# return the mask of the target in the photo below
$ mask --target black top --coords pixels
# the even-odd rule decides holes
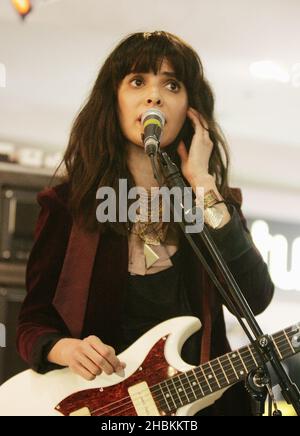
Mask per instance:
[[[191,309],[187,294],[182,272],[180,256],[179,250],[170,258],[173,265],[167,269],[154,274],[144,275],[132,275],[128,272],[128,284],[123,299],[123,310],[121,328],[121,332],[122,342],[120,346],[120,351],[124,350],[135,341],[143,334],[156,325],[164,321],[177,316],[195,315]],[[183,359],[191,364],[198,365],[200,358],[200,345],[199,334],[196,333],[185,342],[182,352]]]
[[[170,258],[173,264],[170,268],[154,274],[142,275],[132,275],[128,272],[128,283],[127,288],[123,297],[121,335],[122,338],[119,351],[123,351],[130,345],[151,328],[164,321],[177,316],[196,315],[193,311],[189,302],[182,272],[180,256],[180,249]],[[241,255],[244,251],[249,250],[252,244],[250,239],[246,232],[242,230],[241,223],[237,211],[232,206],[228,206],[231,216],[230,222],[221,229],[216,231],[210,229],[213,239],[217,241],[225,261],[230,261]],[[182,357],[188,364],[199,365],[200,361],[200,332],[195,332],[185,343],[182,350]],[[200,296],[203,290],[198,289]]]

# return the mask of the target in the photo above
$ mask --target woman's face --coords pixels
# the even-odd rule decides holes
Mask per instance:
[[[167,60],[164,60],[156,76],[153,72],[145,73],[131,73],[124,77],[120,84],[118,91],[118,108],[120,125],[123,133],[129,142],[137,145],[143,147],[141,136],[143,129],[141,121],[141,116],[147,109],[154,108],[158,108],[165,116],[166,121],[160,145],[162,147],[166,146],[173,142],[183,125],[185,120],[188,107],[188,97],[186,89],[183,83],[179,82],[175,77],[172,67]]]

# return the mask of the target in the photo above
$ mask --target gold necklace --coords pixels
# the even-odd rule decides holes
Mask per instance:
[[[153,204],[155,199],[151,194],[149,200],[149,189],[146,197],[141,194],[140,200],[139,215],[138,213],[134,228],[133,233],[138,235],[140,239],[144,242],[144,253],[147,270],[159,259],[159,257],[149,245],[158,246],[167,239],[166,238],[169,222],[162,222],[163,214],[163,201],[161,197],[159,197],[159,207],[153,208]],[[151,221],[153,217],[155,221]]]

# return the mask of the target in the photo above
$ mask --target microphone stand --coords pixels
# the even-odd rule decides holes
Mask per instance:
[[[253,313],[233,276],[221,254],[214,242],[205,223],[202,231],[195,233],[204,244],[218,269],[220,271],[229,291],[229,296],[220,283],[216,275],[198,248],[190,234],[185,231],[185,225],[191,225],[191,214],[195,209],[195,204],[192,210],[186,210],[184,202],[180,202],[175,205],[174,197],[170,204],[171,209],[174,214],[178,213],[176,207],[181,209],[180,212],[183,219],[179,220],[179,225],[192,248],[204,267],[230,309],[235,315],[252,344],[255,348],[260,359],[261,366],[255,371],[249,374],[246,384],[254,401],[254,409],[256,414],[260,416],[263,414],[266,395],[266,390],[261,389],[271,380],[266,365],[266,361],[270,363],[278,377],[283,396],[288,403],[292,404],[298,416],[300,416],[300,393],[296,385],[291,381],[279,359],[275,349],[274,344],[270,336],[263,333],[255,318]],[[154,142],[153,146],[148,147],[146,151],[150,158],[154,175],[160,187],[165,183],[168,188],[179,187],[184,198],[184,188],[187,187],[176,165],[170,158],[166,152],[162,153],[159,147],[159,141]],[[245,320],[250,328],[250,332],[242,320],[242,316]],[[156,158],[160,165],[156,165]],[[256,383],[258,379],[261,383]],[[189,217],[188,221],[185,217]]]

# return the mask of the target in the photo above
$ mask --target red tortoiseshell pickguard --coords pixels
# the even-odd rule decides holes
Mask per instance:
[[[59,403],[55,409],[66,416],[73,412],[87,406],[92,416],[136,416],[137,414],[128,393],[128,388],[136,384],[144,381],[148,383],[149,388],[171,377],[169,370],[170,366],[167,362],[164,356],[165,338],[159,340],[150,351],[145,359],[141,364],[137,371],[128,378],[116,385],[109,387],[88,389],[77,392],[69,396]],[[167,413],[167,410],[162,410],[154,394],[154,399],[161,415],[169,415],[176,410]]]

